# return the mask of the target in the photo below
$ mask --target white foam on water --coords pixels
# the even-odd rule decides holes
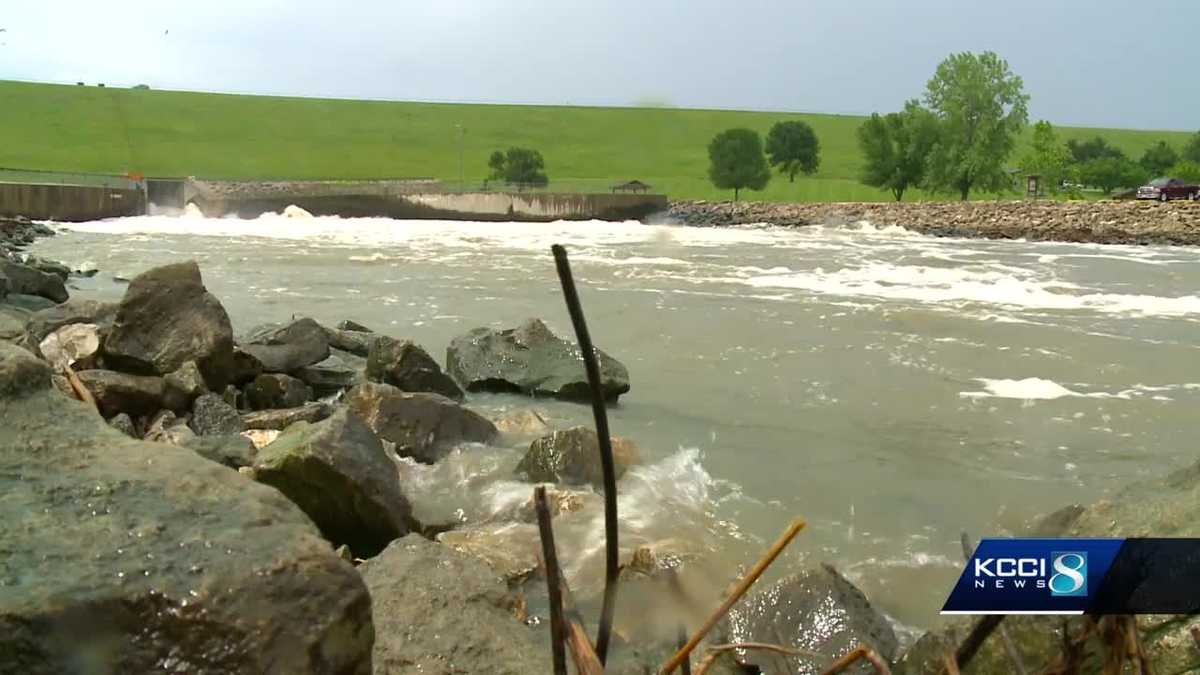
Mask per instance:
[[[976,399],[989,398],[1003,398],[1025,400],[1051,400],[1070,397],[1129,400],[1137,398],[1148,398],[1152,400],[1165,402],[1175,400],[1162,394],[1170,392],[1191,392],[1200,389],[1200,385],[1194,383],[1161,385],[1134,384],[1127,388],[1116,392],[1085,392],[1070,388],[1050,380],[1034,377],[1019,380],[979,378],[975,379],[983,385],[983,391],[972,391],[960,392],[959,397]]]

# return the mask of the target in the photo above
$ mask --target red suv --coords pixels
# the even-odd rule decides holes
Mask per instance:
[[[1156,179],[1138,189],[1136,195],[1137,199],[1156,199],[1163,202],[1172,200],[1187,199],[1200,201],[1200,185],[1188,184],[1179,179],[1165,178]]]

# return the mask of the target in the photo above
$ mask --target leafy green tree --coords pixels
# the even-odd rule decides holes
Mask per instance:
[[[1006,61],[990,51],[981,54],[965,53],[952,54],[941,63],[927,86],[926,104],[939,120],[941,131],[938,142],[930,157],[927,182],[932,188],[956,191],[964,201],[972,189],[1000,190],[1011,186],[1011,181],[1003,166],[1015,147],[1018,136],[1028,119],[1027,107],[1028,97],[1024,92],[1022,79],[1011,72]]]
[[[1182,180],[1188,183],[1200,184],[1200,162],[1189,160],[1184,160],[1175,164],[1168,173],[1172,177]]]
[[[1019,165],[1023,173],[1041,175],[1042,185],[1048,185],[1053,192],[1057,192],[1068,173],[1071,155],[1066,146],[1060,142],[1057,133],[1048,121],[1043,120],[1035,123],[1031,148],[1021,159]]]
[[[1192,136],[1184,147],[1182,154],[1182,159],[1187,161],[1200,163],[1200,130]]]
[[[1131,188],[1144,184],[1148,178],[1147,173],[1143,167],[1129,159],[1125,158],[1102,157],[1088,161],[1079,165],[1080,180],[1085,184],[1098,188],[1106,195],[1118,188]]]
[[[734,189],[734,200],[737,201],[741,189],[762,190],[770,180],[770,171],[764,154],[760,137],[755,131],[743,128],[734,128],[719,133],[709,142],[708,151],[710,160],[709,177],[711,181],[718,189]]]
[[[1074,139],[1067,141],[1067,148],[1071,155],[1074,162],[1080,164],[1096,159],[1107,158],[1122,159],[1126,156],[1120,149],[1109,145],[1105,139],[1098,135],[1089,140],[1081,141]]]
[[[901,201],[906,190],[921,183],[924,179],[928,157],[938,138],[938,124],[933,115],[916,101],[907,101],[903,111],[882,116],[874,114],[858,128],[858,142],[865,159],[865,163],[860,178],[864,184],[892,191],[896,201]]]
[[[777,168],[789,177],[789,182],[794,182],[795,175],[800,171],[809,176],[816,171],[819,165],[819,140],[810,125],[802,121],[785,121],[774,124],[767,135],[766,150],[770,165]]]
[[[1153,176],[1161,176],[1179,161],[1179,154],[1164,141],[1160,141],[1146,150],[1139,162],[1146,171]]]
[[[503,180],[511,184],[516,184],[520,188],[531,186],[545,186],[548,182],[548,178],[544,170],[544,159],[539,151],[525,148],[511,147],[505,154],[498,151],[492,152],[488,163],[492,178]]]

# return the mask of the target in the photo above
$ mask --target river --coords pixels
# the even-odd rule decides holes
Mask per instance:
[[[559,242],[568,248],[595,343],[628,365],[633,389],[610,414],[614,433],[640,445],[643,464],[621,481],[623,548],[674,537],[700,549],[729,575],[752,560],[798,514],[810,523],[775,569],[775,574],[820,561],[833,562],[899,624],[913,629],[931,625],[961,567],[960,532],[977,537],[1010,533],[1034,516],[1074,502],[1090,502],[1132,481],[1194,462],[1194,440],[1200,432],[1200,360],[1196,349],[1200,326],[1200,250],[1185,248],[1132,247],[929,238],[898,228],[695,228],[627,222],[489,223],[264,216],[254,220],[151,216],[62,226],[62,235],[37,243],[35,253],[74,264],[90,261],[103,271],[76,283],[75,296],[119,300],[126,279],[151,266],[190,258],[199,261],[207,285],[225,304],[238,330],[302,313],[331,324],[347,318],[420,343],[441,360],[449,340],[477,326],[513,326],[528,317],[541,317],[561,335],[572,335],[548,247]],[[422,516],[477,521],[528,495],[528,487],[510,478],[522,446],[465,449],[434,468],[413,467],[409,477]],[[594,593],[601,564],[598,510],[565,524],[560,553],[586,593]],[[468,403],[491,414],[524,407],[538,408],[558,426],[591,422],[586,406],[497,395],[476,395]]]

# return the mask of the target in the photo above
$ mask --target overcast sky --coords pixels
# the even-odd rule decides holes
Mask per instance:
[[[852,113],[893,110],[920,93],[939,61],[950,52],[994,50],[1008,60],[1031,96],[1031,116],[1061,124],[1200,130],[1200,3],[1196,0],[906,0],[817,1],[813,0],[284,0],[124,1],[7,0],[0,14],[0,79],[150,85],[154,88],[406,100],[621,105],[652,102],[674,106]]]

